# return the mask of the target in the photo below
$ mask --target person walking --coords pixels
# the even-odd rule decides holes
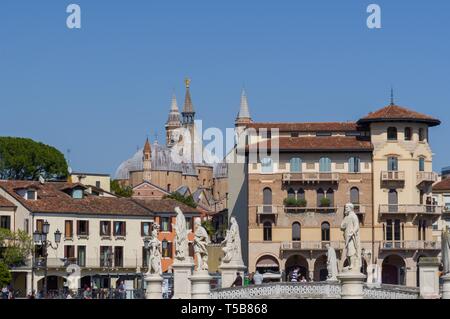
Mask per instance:
[[[261,285],[263,282],[263,277],[262,273],[261,275],[257,269],[256,272],[253,277],[254,284],[257,285]]]
[[[237,272],[237,276],[231,287],[235,287],[242,286],[243,284],[243,279],[239,272]]]

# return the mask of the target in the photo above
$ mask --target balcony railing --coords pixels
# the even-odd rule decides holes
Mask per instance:
[[[438,174],[437,174],[433,172],[418,172],[417,175],[417,185],[426,184],[431,184],[437,181],[438,179]]]
[[[384,182],[404,182],[405,180],[405,172],[403,171],[382,171],[381,174],[381,181]]]
[[[305,183],[318,182],[339,182],[339,173],[335,173],[329,172],[325,173],[321,172],[311,172],[309,173],[284,173],[282,177],[283,182],[301,182]]]
[[[97,268],[104,269],[131,268],[137,268],[138,266],[142,266],[142,259],[137,260],[136,258],[127,258],[120,260],[116,262],[114,260],[110,261],[105,260],[98,258],[90,258],[79,260],[75,258],[47,258],[47,268],[65,268],[72,264],[78,265],[82,268]],[[42,258],[35,258],[34,265],[37,268],[45,268],[45,260]]]
[[[258,206],[257,207],[257,214],[262,215],[269,215],[278,214],[278,211],[279,207],[274,205],[260,205]]]
[[[333,213],[337,212],[338,208],[336,207],[312,207],[292,206],[284,206],[284,211],[288,213],[304,213],[308,212],[325,213]]]
[[[382,250],[440,250],[441,248],[441,242],[435,241],[414,240],[412,241],[383,241],[381,247]]]
[[[342,250],[345,246],[344,242],[340,241],[291,241],[289,242],[283,242],[281,245],[281,249],[282,251],[291,250],[297,251],[304,250],[326,250],[326,245],[329,244],[333,248],[338,250]]]
[[[424,205],[380,205],[379,210],[379,214],[423,214],[438,215],[442,213],[442,206]]]

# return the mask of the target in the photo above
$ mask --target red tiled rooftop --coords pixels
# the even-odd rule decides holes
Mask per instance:
[[[258,129],[264,128],[268,129],[277,128],[281,131],[296,132],[319,132],[328,131],[337,132],[354,131],[358,130],[358,125],[354,122],[325,122],[295,123],[265,122],[249,123],[246,127]]]
[[[371,122],[384,121],[413,121],[426,123],[431,126],[435,126],[440,124],[439,120],[427,115],[411,110],[407,108],[396,105],[389,105],[385,107],[369,114],[358,121],[359,124]]]
[[[7,199],[0,195],[0,207],[17,207],[14,204]]]
[[[450,190],[450,178],[446,178],[441,181],[433,185],[433,191],[446,191]]]

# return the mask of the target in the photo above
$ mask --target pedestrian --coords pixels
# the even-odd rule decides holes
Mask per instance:
[[[91,287],[87,287],[84,292],[83,295],[83,299],[92,299],[92,294],[90,288]]]
[[[5,285],[5,287],[3,287],[1,293],[2,291],[2,299],[8,299],[8,289]]]
[[[256,272],[253,277],[254,284],[257,285],[261,285],[263,282],[263,278],[264,280],[262,273],[261,275],[257,269]]]
[[[232,285],[232,287],[236,287],[244,285],[243,284],[243,279],[239,272],[237,272],[236,275],[237,276]]]
[[[121,281],[118,288],[119,294],[119,298],[121,299],[125,299],[126,295],[126,293],[124,283],[125,282]]]

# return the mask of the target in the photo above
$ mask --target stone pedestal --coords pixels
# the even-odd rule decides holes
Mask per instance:
[[[172,266],[174,275],[174,294],[173,299],[191,299],[191,283],[190,278],[192,274],[192,270],[194,266],[193,260],[187,260],[183,261],[175,260]]]
[[[439,292],[439,277],[438,273],[440,262],[437,257],[421,257],[418,264],[419,268],[420,296],[425,299],[436,299],[440,297]]]
[[[223,288],[227,288],[231,287],[237,276],[237,272],[239,272],[243,279],[244,277],[244,271],[246,270],[246,266],[242,264],[235,263],[229,262],[231,263],[227,264],[222,263],[219,268],[221,275],[221,287]]]
[[[163,277],[159,275],[155,274],[149,274],[145,275],[144,279],[146,283],[146,293],[145,298],[148,299],[162,299],[162,287]]]
[[[364,274],[357,272],[347,271],[349,272],[342,272],[337,276],[341,283],[341,299],[363,299],[364,295],[363,293],[363,289],[366,278]]]
[[[450,299],[450,274],[444,275],[446,276],[441,277],[443,281],[442,299]]]
[[[212,278],[209,274],[207,270],[203,270],[205,271],[194,271],[194,274],[190,277],[191,283],[191,293],[192,299],[209,299],[210,297],[210,282]]]

